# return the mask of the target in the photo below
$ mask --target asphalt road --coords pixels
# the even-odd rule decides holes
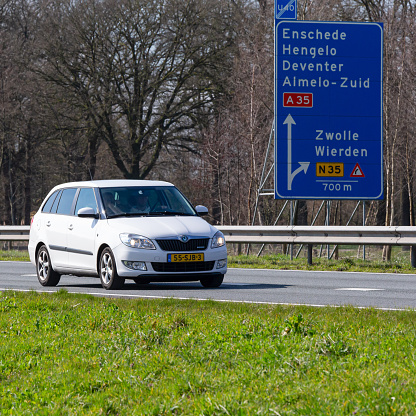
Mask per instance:
[[[108,296],[130,298],[168,298],[193,299],[211,299],[221,301],[246,302],[281,304],[298,304],[319,306],[330,305],[351,305],[359,307],[370,307],[390,309],[416,309],[416,275],[337,272],[294,271],[241,269],[229,269],[221,287],[216,289],[207,289],[202,287],[199,282],[173,283],[154,283],[139,286],[127,280],[123,290],[109,291],[103,289],[98,278],[63,276],[57,287],[45,288],[38,283],[34,266],[26,262],[0,262],[0,291],[7,290],[27,291],[32,290],[48,292],[64,289],[71,293],[85,293],[101,296]]]

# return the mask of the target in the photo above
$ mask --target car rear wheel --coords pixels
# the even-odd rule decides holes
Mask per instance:
[[[114,289],[119,289],[123,287],[125,279],[118,276],[114,256],[110,248],[106,247],[101,254],[100,258],[99,269],[99,274],[102,286],[107,290]]]
[[[223,282],[224,276],[223,274],[218,274],[220,275],[215,275],[207,277],[204,277],[200,279],[201,284],[205,287],[210,288],[215,288],[221,286],[222,282]]]
[[[36,259],[36,268],[38,280],[42,286],[55,286],[59,283],[61,275],[55,271],[52,266],[50,258],[49,253],[45,245],[42,245],[39,250]]]

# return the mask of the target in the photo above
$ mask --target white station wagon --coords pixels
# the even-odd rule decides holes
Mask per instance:
[[[131,279],[140,285],[155,281],[200,281],[204,287],[220,287],[227,269],[227,251],[223,234],[200,217],[209,211],[203,206],[194,207],[175,186],[168,182],[137,180],[106,180],[68,183],[57,186],[51,190],[32,220],[29,244],[30,261],[35,264],[39,283],[44,286],[55,286],[59,283],[61,275],[98,276],[104,289],[117,289],[123,286],[125,279]]]

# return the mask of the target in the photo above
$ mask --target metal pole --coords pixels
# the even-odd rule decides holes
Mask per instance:
[[[329,225],[328,224],[328,203],[329,201],[325,200],[327,201],[323,201],[326,203],[326,209],[325,226]],[[323,250],[323,245],[321,243],[319,256],[321,259]],[[327,250],[329,247],[330,246],[327,246]]]
[[[312,221],[311,225],[312,227],[315,223],[325,203],[325,201],[323,201],[320,206],[317,212],[317,213]],[[301,244],[301,245],[295,256],[295,258],[298,258],[299,255],[304,245],[305,244]]]
[[[416,246],[411,246],[411,266],[412,268],[416,268]]]
[[[308,248],[307,253],[308,251],[308,265],[313,265],[313,246],[312,244],[308,244],[307,246]]]
[[[367,225],[366,224],[366,208],[365,201],[362,201],[363,205],[363,226]],[[367,246],[363,245],[363,259],[365,262],[366,258],[366,247]]]
[[[276,225],[280,218],[286,208],[289,201],[287,200],[286,200],[282,209],[281,210],[274,223],[273,226]],[[261,254],[265,246],[265,244],[263,244],[260,249],[257,255],[258,258]]]
[[[291,200],[290,203],[290,225],[293,226],[294,219],[293,212],[293,200]],[[293,244],[290,244],[290,260],[293,261]]]
[[[350,223],[352,219],[360,205],[360,201],[358,201],[354,210],[346,224],[347,227]],[[334,248],[330,256],[330,260],[332,258],[333,254],[334,254],[337,247],[338,247],[338,243]]]
[[[260,180],[260,190],[259,188],[260,192],[264,185],[263,178],[264,180],[264,175],[267,163],[267,158],[268,160],[271,145],[273,137],[274,127],[274,120],[270,132],[268,145],[265,157],[264,163]],[[270,169],[267,176],[269,175],[271,170]],[[272,169],[274,165],[274,161],[273,164]]]
[[[331,201],[327,201],[327,212],[326,225],[329,226],[330,224],[330,217]],[[329,261],[330,257],[330,247],[331,246],[327,245],[327,258]]]
[[[267,148],[261,175],[260,182],[260,187],[257,192],[257,197],[255,205],[255,207],[252,219],[252,226],[254,226],[256,216],[258,207],[259,197],[265,182],[264,177],[265,172],[269,155],[271,145],[273,137],[274,127],[274,121],[273,121],[269,137],[269,140]],[[250,248],[250,244],[248,244],[247,247],[246,255],[249,255]],[[272,167],[268,172],[267,176],[267,178],[270,173],[274,165],[274,161]]]

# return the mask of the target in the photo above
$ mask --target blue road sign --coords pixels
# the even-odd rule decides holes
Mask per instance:
[[[287,21],[276,21],[275,36],[275,199],[351,199],[366,200],[383,198],[382,89],[383,37],[382,24],[373,23]]]
[[[275,0],[275,18],[276,20],[283,19],[297,19],[297,0]]]

